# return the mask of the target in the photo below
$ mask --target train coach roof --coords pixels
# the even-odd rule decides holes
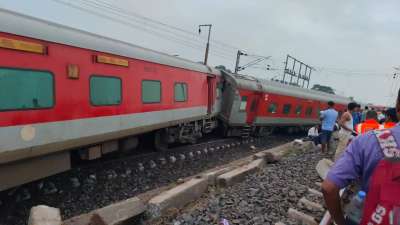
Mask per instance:
[[[222,72],[229,77],[232,82],[239,88],[250,90],[259,91],[297,97],[327,102],[328,101],[334,101],[335,103],[348,104],[351,100],[348,98],[342,96],[330,94],[318,91],[288,85],[277,82],[261,79],[255,78],[251,76],[241,75],[228,73],[224,71]]]
[[[163,53],[140,47],[129,43],[88,32],[52,22],[22,14],[4,9],[0,9],[0,32],[4,32],[18,35],[72,46],[82,48],[94,50],[131,58],[143,60],[165,65],[206,73],[217,75],[220,75],[220,71],[202,64]]]

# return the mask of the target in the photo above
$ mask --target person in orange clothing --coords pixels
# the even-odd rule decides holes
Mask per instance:
[[[380,129],[380,125],[378,122],[377,115],[376,111],[370,110],[366,113],[366,120],[362,123],[357,125],[356,130],[357,133],[359,134],[363,134],[369,131],[373,130]]]
[[[388,129],[394,127],[398,122],[397,113],[395,108],[390,108],[385,111],[386,118],[385,121],[381,126],[382,129]]]

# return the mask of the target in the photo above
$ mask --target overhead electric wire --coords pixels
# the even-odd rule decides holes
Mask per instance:
[[[100,13],[91,9],[90,9],[66,2],[62,0],[52,0],[54,1],[68,6],[85,12],[94,15],[98,16],[102,18],[106,18],[114,22],[120,23],[133,28],[138,29],[157,36],[158,37],[168,40],[193,49],[199,50],[203,50],[204,48],[203,46],[183,40],[160,33],[156,31],[150,30],[130,22],[110,16],[104,13]],[[232,59],[227,55],[219,53],[214,52],[210,52],[210,54],[214,55],[220,58],[231,61]],[[84,4],[87,2],[83,2]]]
[[[379,70],[374,71],[372,70],[358,70],[346,68],[342,68],[326,67],[314,67],[318,70],[323,71],[327,71],[339,73],[357,74],[381,74],[386,73],[384,74],[390,73],[388,69],[387,71]]]
[[[157,35],[157,37],[164,36],[166,36],[167,35],[161,33],[158,31],[151,30],[147,28],[137,24],[133,24],[131,20],[126,20],[128,21],[123,21],[125,22],[124,25],[128,25],[125,23],[128,23],[134,26],[135,29],[139,29],[146,32],[150,33],[154,35]],[[203,46],[198,44],[199,43],[190,42],[190,40],[183,40],[179,38],[171,36],[167,36],[168,38],[169,40],[174,39],[173,41],[182,42],[191,45],[200,50],[203,50],[204,48]],[[88,6],[104,10],[104,8],[95,5],[91,5],[91,4],[84,0],[80,0],[83,4]],[[115,12],[109,11],[109,13],[111,13],[117,16],[121,17],[121,16],[126,18],[125,16]],[[217,52],[216,50],[218,56],[219,55],[223,55],[227,57],[231,57],[226,54],[222,52]],[[116,19],[120,21],[121,21],[121,18]],[[115,23],[115,17],[113,20],[114,20]],[[88,9],[86,8],[85,8],[86,10]]]
[[[164,26],[169,28],[192,36],[196,38],[200,38],[198,34],[192,32],[181,28],[164,23],[141,15],[132,11],[129,11],[119,7],[117,7],[113,5],[108,2],[100,0],[93,0],[99,3],[103,3],[103,4],[108,6],[125,13],[148,21],[159,25]],[[235,51],[241,48],[239,48],[229,44],[227,44],[221,41],[211,39],[211,43],[215,43]],[[202,39],[206,41],[205,37],[200,39]]]
[[[97,8],[101,8],[118,16],[122,16],[130,20],[134,20],[140,24],[151,27],[157,30],[161,30],[167,33],[184,39],[189,42],[193,41],[197,44],[200,40],[205,45],[206,41],[203,37],[189,32],[182,29],[178,28],[165,24],[137,14],[114,6],[108,3],[102,1],[94,0],[88,0],[84,1],[80,1],[85,5],[92,6]],[[229,48],[229,51],[225,46],[225,48],[216,44],[220,42],[211,41],[212,47],[213,47],[213,51],[217,51],[222,54],[227,54],[232,55],[236,54],[236,48]],[[183,30],[185,34],[189,33],[191,37],[186,36],[182,34]],[[174,28],[175,32],[170,30]],[[179,34],[175,31],[181,31]]]
[[[184,39],[188,42],[192,42],[196,44],[200,41],[205,45],[206,44],[206,40],[205,40],[200,36],[199,35],[195,36],[196,40],[195,41],[193,37],[188,37],[178,33],[171,31],[170,29],[163,26],[151,24],[146,20],[144,20],[134,14],[130,13],[125,10],[112,6],[104,5],[100,3],[96,0],[85,0],[83,1],[81,0],[82,3],[86,5],[95,7],[100,9],[101,8],[108,11],[109,13],[113,13],[114,15],[121,16],[129,20],[129,21],[134,20],[142,26],[147,26],[153,28],[157,30],[162,30],[162,31],[174,36]],[[227,54],[232,55],[236,54],[236,51],[232,49],[228,50],[212,43],[213,50],[218,52],[222,54]]]

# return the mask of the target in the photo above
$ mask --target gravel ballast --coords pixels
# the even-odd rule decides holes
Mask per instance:
[[[261,170],[253,174],[247,176],[245,180],[225,189],[218,190],[210,188],[208,193],[203,196],[200,200],[177,213],[165,216],[158,224],[189,225],[207,225],[214,224],[218,225],[222,219],[226,219],[230,224],[251,225],[266,225],[275,223],[281,221],[287,224],[297,224],[287,219],[287,212],[289,208],[298,208],[298,201],[303,197],[308,195],[308,187],[316,187],[315,182],[322,182],[314,168],[321,158],[329,158],[330,155],[322,154],[318,149],[313,149],[303,153],[299,152],[291,154],[274,164],[269,164]],[[321,216],[317,212],[315,216]]]
[[[15,189],[0,193],[0,224],[10,224],[17,225],[26,223],[31,207],[42,204],[60,209],[64,220],[119,201],[132,197],[150,190],[170,184],[181,178],[191,176],[206,170],[258,152],[260,148],[252,149],[252,145],[263,147],[273,147],[292,140],[294,136],[273,136],[260,142],[238,145],[237,143],[232,147],[221,149],[208,149],[208,152],[204,152],[204,147],[199,148],[187,146],[187,150],[193,154],[182,152],[186,158],[182,160],[180,153],[160,154],[154,158],[142,157],[128,158],[124,160],[93,167],[81,168],[76,168],[64,173],[36,182],[31,183]]]

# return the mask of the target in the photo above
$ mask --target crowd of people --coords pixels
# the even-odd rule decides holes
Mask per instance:
[[[373,108],[366,107],[362,110],[360,104],[353,102],[349,103],[345,112],[337,112],[334,108],[334,102],[328,102],[327,109],[320,112],[321,124],[318,124],[312,127],[308,130],[308,139],[312,140],[317,146],[321,146],[321,151],[326,152],[329,146],[329,143],[333,132],[339,129],[339,142],[334,158],[337,159],[349,143],[354,137],[372,130],[390,128],[394,127],[398,121],[395,108],[389,108],[383,111],[378,111]]]
[[[400,196],[400,163],[399,162],[398,172],[392,172],[395,159],[400,159],[400,151],[397,147],[397,140],[400,140],[400,126],[395,126],[398,122],[398,114],[400,110],[400,90],[395,109],[391,108],[381,111],[366,107],[362,109],[359,104],[353,102],[349,103],[345,112],[336,112],[334,102],[329,102],[326,110],[321,111],[320,115],[321,123],[311,128],[308,133],[309,138],[313,140],[316,145],[321,145],[321,152],[328,152],[332,132],[338,129],[338,133],[339,141],[333,159],[334,163],[322,185],[326,205],[336,224],[341,225],[345,225],[350,224],[343,213],[339,191],[354,182],[359,183],[360,189],[366,193],[366,198],[361,222],[356,224],[370,225],[381,224],[400,224],[400,199],[398,202],[394,196],[390,201],[386,198],[382,201],[382,191]],[[388,175],[399,178],[394,185],[391,177],[385,180]],[[393,210],[397,206],[397,218]]]

